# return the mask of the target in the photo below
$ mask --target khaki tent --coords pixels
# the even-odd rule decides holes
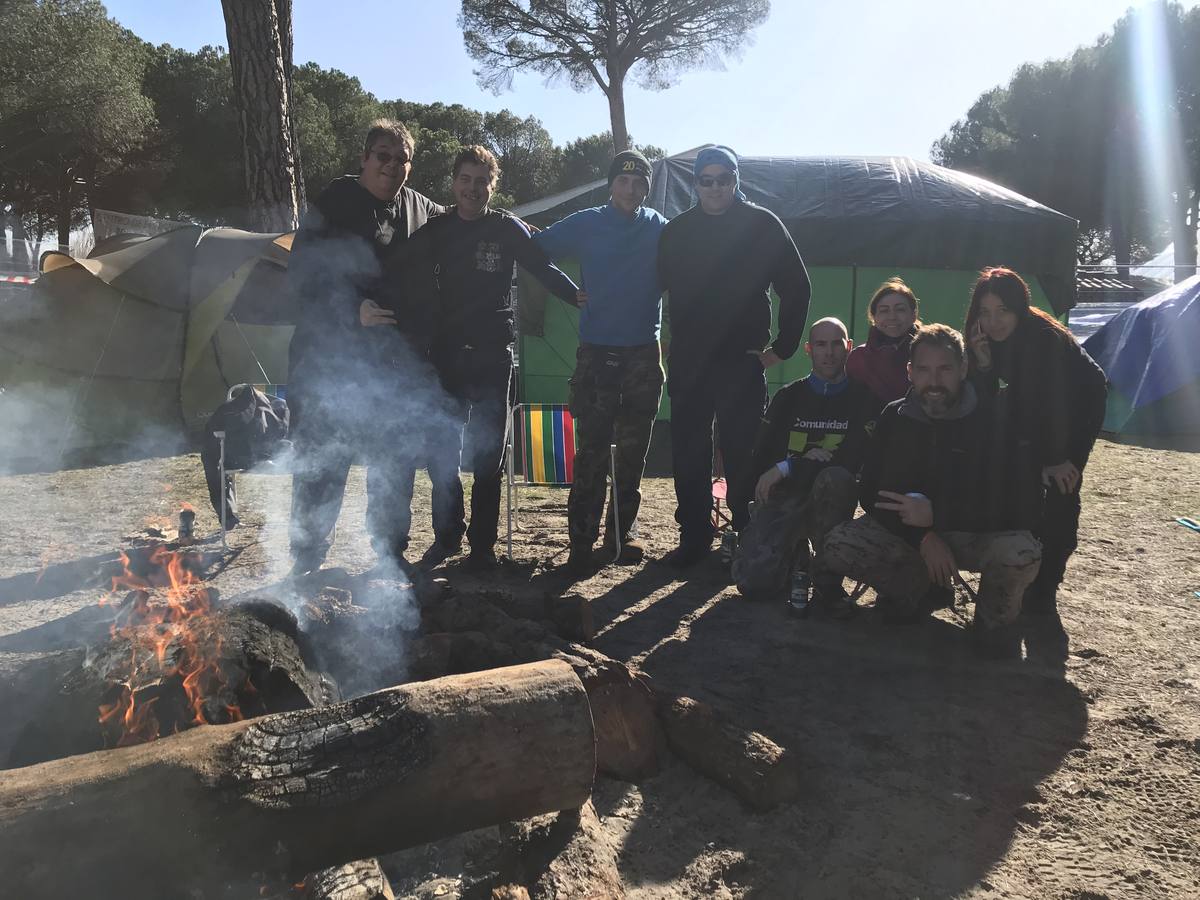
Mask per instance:
[[[273,384],[285,381],[291,329],[285,282],[292,236],[186,226],[157,236],[120,235],[104,240],[86,260],[55,253],[44,255],[37,284],[0,307],[0,468],[54,468],[86,461],[154,453],[182,445],[222,401],[229,386],[242,382]]]

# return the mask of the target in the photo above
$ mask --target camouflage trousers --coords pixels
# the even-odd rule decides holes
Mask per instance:
[[[606,347],[582,343],[578,349],[576,369],[570,381],[570,409],[574,419],[577,447],[574,462],[574,478],[568,500],[568,526],[571,545],[590,547],[596,541],[604,508],[611,445],[616,444],[616,490],[621,541],[636,536],[636,520],[641,501],[640,482],[643,474],[653,425],[658,411],[664,379],[658,343],[630,347]],[[605,530],[613,534],[613,512],[610,505]]]
[[[731,572],[739,592],[751,598],[772,598],[787,591],[791,572],[796,567],[807,567],[815,583],[821,586],[842,580],[825,566],[823,548],[825,536],[834,526],[851,518],[857,505],[857,483],[853,474],[839,466],[827,466],[816,473],[815,479],[794,476],[781,482],[765,502],[755,502],[749,523],[740,533]],[[814,551],[810,559],[809,548],[810,540]]]
[[[881,596],[885,596],[895,612],[901,615],[916,613],[931,584],[925,564],[918,549],[884,527],[869,514],[832,528],[825,541],[825,562],[834,571],[870,585]],[[1024,592],[1037,574],[1041,558],[1041,546],[1028,530],[978,533],[951,531],[937,533],[951,549],[958,569],[981,573],[975,613],[976,624],[986,629],[1008,625],[1019,616]]]

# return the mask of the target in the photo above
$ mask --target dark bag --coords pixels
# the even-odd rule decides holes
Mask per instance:
[[[269,396],[247,384],[238,384],[229,390],[226,400],[212,415],[205,426],[201,457],[211,502],[215,511],[220,515],[222,489],[220,474],[220,442],[215,433],[225,432],[225,493],[226,529],[238,524],[236,494],[231,470],[252,468],[261,463],[278,461],[292,446],[287,438],[290,426],[290,415],[285,399]]]

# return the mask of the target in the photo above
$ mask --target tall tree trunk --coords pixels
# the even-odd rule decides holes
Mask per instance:
[[[274,0],[276,13],[279,24],[280,43],[284,68],[289,109],[294,99],[294,67],[293,56],[294,36],[291,0]],[[296,175],[295,182],[299,213],[303,214],[307,206],[302,156],[294,116],[289,114],[288,119]]]
[[[623,74],[618,76],[612,75],[607,93],[610,108],[611,130],[615,154],[630,148],[626,120],[623,78]]]
[[[267,232],[292,231],[298,226],[300,206],[289,93],[290,67],[286,67],[278,8],[287,7],[286,23],[290,34],[290,0],[221,0],[225,17],[234,86],[234,98],[238,113],[244,153],[244,165],[248,196],[250,228]],[[290,45],[286,57],[291,58]]]

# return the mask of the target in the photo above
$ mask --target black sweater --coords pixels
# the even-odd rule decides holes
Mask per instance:
[[[296,305],[296,327],[289,350],[290,371],[334,358],[359,356],[371,338],[359,323],[359,307],[364,299],[380,297],[383,268],[411,234],[424,225],[428,217],[445,209],[405,186],[392,201],[381,201],[359,184],[355,176],[348,175],[335,179],[314,201],[294,239],[289,264],[289,286]],[[377,328],[375,338],[383,338],[387,328]]]
[[[779,333],[771,347],[782,358],[790,358],[802,340],[812,290],[808,274],[793,241],[781,221],[772,212],[745,201],[736,203],[722,215],[709,215],[696,205],[668,223],[660,238],[658,260],[660,283],[667,293],[671,335],[670,352],[670,382],[673,388],[693,382],[709,363],[764,349],[770,341],[771,313],[769,289],[773,286],[780,299]]]
[[[843,382],[844,388],[836,393],[826,392],[829,386],[810,376],[781,388],[772,399],[760,427],[753,458],[753,473],[756,478],[778,462],[798,460],[810,449],[820,447],[832,451],[831,465],[840,466],[856,474],[860,469],[870,432],[878,415],[880,404],[865,386],[856,382]]]
[[[413,317],[423,317],[431,331],[435,350],[470,346],[478,348],[504,348],[514,340],[511,286],[515,261],[559,298],[574,305],[577,301],[577,285],[552,263],[521,222],[505,212],[491,210],[476,220],[465,220],[453,209],[432,218],[413,236],[404,255],[406,303]]]
[[[993,362],[992,368],[985,372],[974,371],[972,378],[982,393],[995,394],[1003,383],[1007,385],[1012,428],[1022,437],[1029,440],[1039,467],[1056,465],[1069,460],[1082,469],[1104,420],[1107,385],[1104,373],[1073,336],[1036,315],[1025,314],[1008,340],[1000,343],[989,341]]]
[[[1007,427],[1005,396],[977,395],[973,385],[966,383],[957,417],[932,420],[925,415],[913,393],[884,407],[868,446],[860,480],[860,504],[884,526],[916,545],[926,530],[904,525],[895,512],[875,508],[879,490],[924,494],[932,501],[935,531],[962,531],[976,533],[1037,528],[1043,496],[1039,469],[1030,464],[1030,453]]]

